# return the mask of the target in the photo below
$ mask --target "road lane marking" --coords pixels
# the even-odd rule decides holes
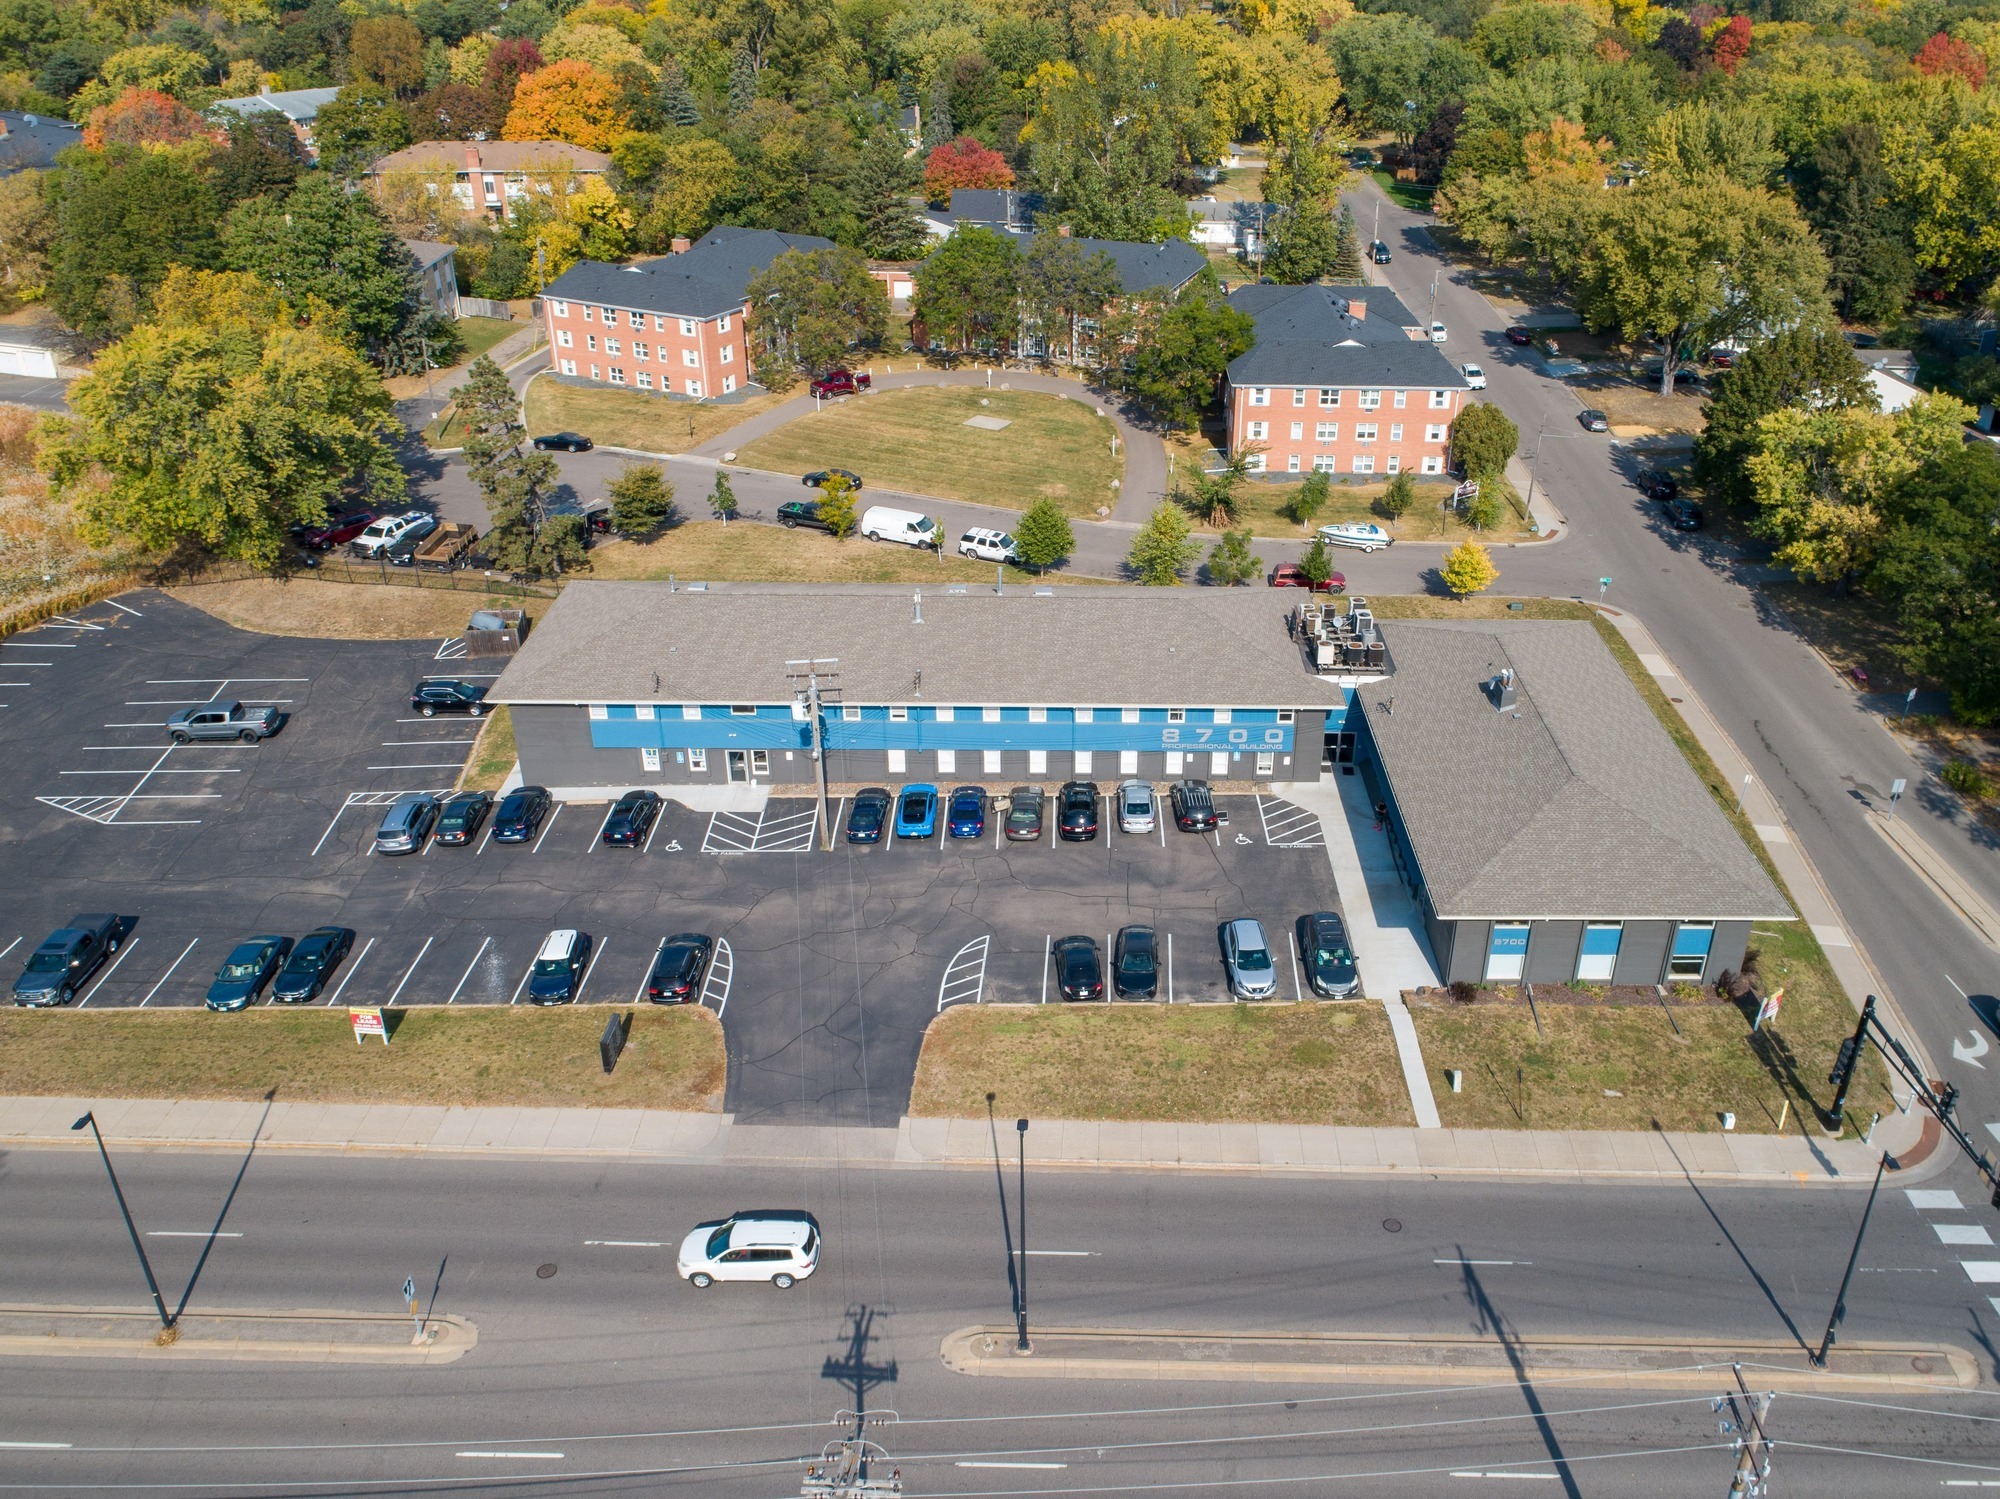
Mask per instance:
[[[381,742],[381,747],[433,747],[463,745],[471,745],[476,743],[476,739],[452,739],[450,740],[389,741]]]
[[[147,1231],[145,1237],[238,1239],[243,1236],[240,1232],[236,1232],[197,1230],[199,1231]]]
[[[1932,1224],[1941,1244],[1991,1246],[1994,1242],[1986,1227],[1970,1224]]]
[[[139,1004],[141,1008],[146,1006],[199,941],[198,937],[193,939],[156,982]]]
[[[137,945],[140,938],[135,937],[121,944],[121,949],[112,963],[99,976],[89,991],[78,1003],[78,1009],[84,1007],[104,983]]]
[[[583,1242],[588,1247],[592,1246],[601,1247],[665,1247],[661,1241],[592,1240]]]
[[[465,1450],[454,1454],[460,1458],[529,1459],[559,1460],[564,1458],[565,1453],[553,1451]]]
[[[392,771],[440,769],[463,769],[463,760],[453,762],[437,762],[417,764],[382,765],[371,765],[364,768],[370,771]]]
[[[1024,1254],[1034,1256],[1074,1257],[1098,1257],[1101,1252],[1041,1249],[1020,1250]]]
[[[0,1440],[0,1449],[9,1450],[42,1451],[72,1450],[72,1444],[59,1442],[40,1442],[13,1440]]]
[[[1498,1266],[1531,1265],[1535,1262],[1523,1261],[1452,1258],[1439,1258],[1432,1261],[1437,1265],[1470,1266]]]
[[[1912,1208],[1919,1210],[1934,1210],[1963,1211],[1963,1206],[1956,1192],[1949,1189],[1905,1189]]]
[[[12,942],[8,943],[4,949],[0,949],[0,959],[4,959],[14,948],[20,944],[23,938],[18,935]]]
[[[427,937],[421,949],[399,982],[386,1003],[391,1006],[395,1005],[404,988],[434,941],[434,937]]]
[[[1558,1481],[1561,1475],[1554,1473],[1463,1470],[1453,1472],[1450,1476],[1457,1478],[1473,1478],[1552,1481]]]
[[[467,967],[458,984],[453,990],[447,1001],[448,1005],[454,1003],[492,940],[489,936],[482,940],[480,947]]]
[[[974,1469],[1061,1470],[1067,1468],[1068,1464],[1055,1462],[999,1461],[982,1461],[960,1460],[955,1463],[956,1467]]]
[[[328,1008],[336,1005],[347,984],[377,940],[370,936],[361,951],[348,966],[340,984],[328,1001]]]
[[[119,609],[123,612],[134,617],[145,617],[142,612],[128,607],[114,600],[104,600],[113,607]]]

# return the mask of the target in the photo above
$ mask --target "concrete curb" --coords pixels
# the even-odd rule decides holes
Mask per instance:
[[[1871,809],[1866,815],[1868,822],[1913,870],[1923,877],[1987,946],[2000,948],[2000,914],[1905,821],[1896,820]]]
[[[0,1358],[117,1358],[150,1360],[438,1367],[460,1359],[478,1343],[477,1326],[461,1316],[424,1317],[422,1334],[414,1334],[414,1317],[320,1309],[187,1312],[176,1321],[174,1340],[163,1343],[158,1318],[149,1312],[91,1306],[0,1304]]]

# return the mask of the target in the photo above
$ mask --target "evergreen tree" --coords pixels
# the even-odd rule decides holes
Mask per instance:
[[[1364,284],[1366,278],[1357,222],[1350,206],[1342,205],[1336,232],[1336,243],[1333,263],[1328,274],[1330,279],[1337,284]]]
[[[1330,553],[1324,541],[1316,535],[1301,559],[1300,567],[1315,591],[1328,582],[1334,570]]]
[[[1149,586],[1177,586],[1182,580],[1182,575],[1199,554],[1199,545],[1192,540],[1189,520],[1181,506],[1168,501],[1157,506],[1137,533],[1126,559],[1126,565],[1139,583]]]
[[[506,375],[490,357],[480,356],[455,394],[457,409],[468,433],[464,446],[469,476],[481,491],[491,518],[486,550],[504,566],[517,571],[539,571],[544,561],[557,562],[567,554],[562,545],[550,556],[542,555],[540,541],[547,521],[546,496],[556,479],[557,463],[550,454],[522,450],[518,400]],[[562,531],[552,539],[563,542]]]
[[[947,144],[955,138],[951,107],[950,79],[946,70],[941,65],[933,81],[928,102],[922,113],[921,148],[925,154],[936,147]]]
[[[728,103],[731,116],[742,116],[755,101],[758,91],[758,80],[755,65],[748,50],[739,46],[732,57],[728,89]]]
[[[1250,553],[1251,531],[1246,527],[1225,532],[1210,552],[1207,562],[1207,571],[1211,582],[1221,586],[1242,586],[1261,575],[1263,559]]]
[[[667,125],[692,128],[702,122],[699,109],[683,72],[676,60],[670,57],[662,63],[658,91],[661,110]]]
[[[885,128],[872,133],[863,144],[849,178],[848,195],[860,226],[860,246],[867,255],[886,260],[914,259],[922,250],[925,234],[909,196],[916,181],[914,163],[904,155],[904,141],[896,131]]]
[[[735,516],[738,510],[738,503],[726,471],[718,469],[709,501],[710,510],[726,529],[729,520]]]
[[[1489,482],[1503,473],[1507,462],[1516,452],[1519,441],[1518,427],[1496,405],[1475,401],[1464,408],[1450,427],[1451,449],[1471,479]]]
[[[1333,220],[1323,205],[1306,201],[1279,214],[1271,226],[1268,248],[1261,269],[1279,284],[1300,285],[1314,282],[1333,271],[1338,259],[1338,239]]]
[[[630,462],[608,486],[607,491],[612,501],[611,523],[618,532],[629,537],[650,537],[673,523],[675,516],[675,489],[655,464]]]
[[[1872,409],[1877,403],[1866,369],[1838,332],[1802,328],[1784,333],[1737,356],[1732,367],[1713,380],[1711,397],[1704,407],[1705,427],[1695,446],[1696,474],[1712,492],[1733,503],[1747,503],[1752,496],[1747,462],[1758,445],[1758,423],[1765,417],[1793,407]]]
[[[1013,531],[1017,553],[1023,563],[1042,571],[1060,562],[1074,551],[1076,543],[1070,520],[1052,498],[1044,497],[1037,500],[1021,517]]]

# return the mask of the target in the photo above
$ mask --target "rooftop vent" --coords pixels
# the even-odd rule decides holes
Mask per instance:
[[[922,600],[921,589],[914,594],[914,606],[913,623],[921,625],[924,621],[922,610]]]
[[[1485,685],[1485,690],[1496,711],[1509,712],[1515,708],[1517,700],[1516,677],[1513,668],[1502,668]]]
[[[960,595],[969,593],[969,589],[967,585],[963,584],[953,584],[948,586],[947,593]]]
[[[1047,597],[1052,597],[1055,591],[1052,587],[1038,586],[1032,590],[1034,596]]]

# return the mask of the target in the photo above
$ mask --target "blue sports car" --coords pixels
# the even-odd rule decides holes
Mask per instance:
[[[898,796],[894,828],[895,838],[925,839],[933,836],[937,829],[938,790],[933,784],[914,784],[903,787]]]
[[[981,787],[961,786],[952,792],[948,804],[947,827],[950,838],[977,839],[983,837],[986,827],[986,797]]]

